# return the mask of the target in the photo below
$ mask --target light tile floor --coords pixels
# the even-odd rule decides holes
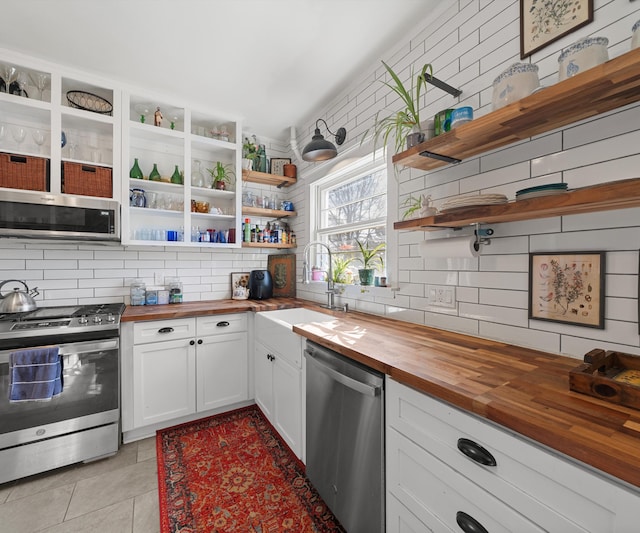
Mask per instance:
[[[159,532],[159,515],[155,437],[120,446],[119,452],[113,457],[87,464],[74,465],[9,483],[0,484],[0,532],[23,533],[39,532],[46,533],[154,533]]]

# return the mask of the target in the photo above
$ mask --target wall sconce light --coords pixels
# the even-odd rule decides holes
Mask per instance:
[[[302,153],[302,159],[311,162],[317,162],[331,159],[337,156],[337,150],[334,144],[324,138],[321,133],[318,126],[319,122],[323,122],[329,134],[333,135],[337,145],[342,145],[346,137],[346,129],[342,127],[338,129],[336,133],[331,132],[328,127],[326,122],[322,119],[317,119],[316,124],[315,131],[311,142],[306,145]]]

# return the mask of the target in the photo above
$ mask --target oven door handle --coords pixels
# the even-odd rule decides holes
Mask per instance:
[[[79,354],[91,352],[105,351],[118,349],[119,345],[119,339],[117,338],[105,340],[79,342],[59,345],[59,355],[63,356],[73,354]],[[46,346],[35,346],[37,347],[19,348],[0,352],[0,364],[8,363],[11,352],[12,353],[25,350],[43,348]],[[54,345],[49,345],[45,347],[56,346]]]

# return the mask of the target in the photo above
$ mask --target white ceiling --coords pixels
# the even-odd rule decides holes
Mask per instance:
[[[168,95],[181,94],[194,106],[204,106],[243,120],[245,129],[272,138],[288,138],[288,127],[316,119],[313,114],[318,107],[327,102],[355,75],[394,49],[397,42],[412,36],[411,31],[434,11],[437,0],[21,0],[3,2],[0,46]]]

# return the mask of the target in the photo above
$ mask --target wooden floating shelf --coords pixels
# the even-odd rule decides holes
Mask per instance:
[[[577,75],[537,92],[518,101],[459,126],[450,131],[431,139],[393,156],[392,163],[428,171],[451,163],[419,155],[425,151],[456,159],[463,160],[497,148],[502,147],[635,102],[640,101],[640,47]]]
[[[292,178],[266,173],[259,172],[255,171],[243,170],[242,175],[243,181],[279,187],[288,187],[296,183],[296,178]]]
[[[297,215],[296,211],[277,210],[261,208],[244,206],[243,205],[242,212],[243,215],[249,215],[267,218],[279,218],[292,217]]]
[[[640,178],[631,178],[572,190],[565,193],[522,200],[515,200],[504,204],[461,208],[449,213],[443,213],[428,217],[407,220],[394,223],[394,230],[417,230],[432,231],[466,226],[478,223],[499,223],[610,210],[636,207],[640,207]]]
[[[242,247],[251,248],[272,248],[279,249],[296,248],[296,244],[272,243],[268,243],[246,242],[242,242]]]

